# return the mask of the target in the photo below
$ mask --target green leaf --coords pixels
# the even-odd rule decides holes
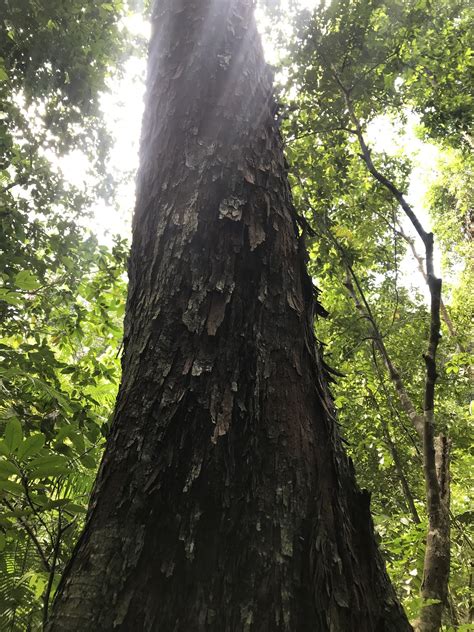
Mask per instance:
[[[34,459],[28,464],[27,468],[30,473],[31,478],[55,477],[70,472],[68,465],[67,459],[59,455],[50,455]]]
[[[72,413],[73,411],[66,397],[61,393],[43,380],[38,378],[32,378],[36,386],[42,390],[46,393],[51,397],[57,400],[58,404],[68,413]]]
[[[87,468],[90,469],[96,469],[98,464],[97,463],[97,462],[91,455],[88,454],[84,455],[80,458],[81,463]]]
[[[45,441],[45,436],[41,433],[30,436],[23,440],[22,444],[18,448],[17,452],[19,460],[25,459],[33,455],[38,453],[44,445]]]
[[[78,504],[73,502],[69,502],[64,508],[65,510],[75,514],[84,514],[87,512],[87,508]]]
[[[16,475],[20,474],[18,469],[12,462],[8,461],[2,459],[1,461],[0,459],[0,477],[7,478],[12,475]]]
[[[23,438],[23,434],[21,425],[20,421],[16,418],[12,418],[6,425],[4,437],[5,443],[10,452],[13,453],[21,443]]]
[[[48,575],[41,573],[31,573],[30,577],[29,582],[30,587],[32,588],[34,592],[35,598],[39,600],[43,594],[46,585],[48,580]]]
[[[60,455],[51,454],[45,456],[34,458],[29,464],[29,468],[34,469],[41,466],[45,465],[60,466],[67,465],[67,459]]]
[[[74,426],[70,425],[66,425],[59,429],[58,433],[57,434],[54,439],[56,444],[57,443],[61,443],[65,438],[71,438],[76,432],[77,434],[77,428]]]
[[[48,504],[48,508],[60,508],[65,506],[70,502],[68,498],[61,498],[59,499],[49,500]]]
[[[85,450],[85,443],[84,438],[81,433],[70,434],[70,438],[76,450],[79,454],[82,454]]]
[[[20,496],[24,494],[23,486],[19,483],[9,480],[0,480],[0,491],[4,491]]]
[[[22,297],[15,293],[16,292],[9,291],[1,287],[0,292],[0,301],[4,301],[9,304],[12,305],[17,305],[21,303],[22,301]]]
[[[14,280],[15,286],[23,290],[30,291],[34,290],[40,287],[40,283],[36,276],[27,270],[22,270],[16,275]]]

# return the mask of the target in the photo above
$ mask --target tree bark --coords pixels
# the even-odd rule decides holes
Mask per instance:
[[[154,10],[138,189],[129,271],[130,283],[126,315],[123,372],[112,429],[91,501],[86,526],[61,583],[47,631],[258,632],[403,632],[411,629],[395,597],[376,546],[369,511],[369,496],[356,487],[353,470],[341,447],[322,364],[313,336],[313,315],[317,307],[292,204],[281,140],[275,125],[271,75],[265,64],[253,17],[253,0],[160,0]]]
[[[427,482],[428,512],[428,529],[423,570],[423,581],[421,591],[424,602],[419,619],[416,623],[416,632],[433,632],[441,629],[443,612],[448,600],[448,581],[450,566],[450,483],[449,467],[450,461],[450,442],[445,436],[440,435],[434,439],[434,475],[437,481],[438,493],[435,498],[432,490],[433,484]]]

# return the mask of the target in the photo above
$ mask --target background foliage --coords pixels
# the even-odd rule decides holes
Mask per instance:
[[[366,170],[354,130],[354,117],[372,148],[372,158],[380,171],[406,193],[418,176],[415,141],[406,141],[406,130],[416,126],[418,137],[440,157],[418,213],[433,227],[445,281],[444,298],[452,326],[443,325],[437,394],[437,424],[453,441],[452,482],[452,570],[445,630],[467,630],[472,619],[472,538],[472,516],[466,491],[470,488],[470,373],[472,285],[472,95],[468,90],[472,76],[472,8],[461,0],[332,0],[313,12],[295,13],[293,34],[280,40],[288,55],[282,62],[281,119],[295,201],[306,228],[310,267],[331,317],[316,324],[328,363],[344,375],[332,386],[340,422],[362,486],[371,490],[375,523],[392,578],[411,618],[417,617],[426,527],[423,478],[418,439],[402,410],[373,342],[367,324],[347,290],[348,268],[353,271],[390,353],[414,402],[420,408],[424,371],[422,356],[427,340],[429,321],[421,280],[413,289],[409,277],[418,274],[411,243],[415,243],[392,195]],[[0,155],[1,280],[0,399],[0,629],[10,631],[41,630],[59,578],[77,540],[106,435],[119,379],[119,356],[126,287],[126,243],[117,237],[112,247],[101,246],[81,221],[95,199],[114,196],[114,179],[106,164],[111,144],[99,96],[109,88],[126,56],[139,45],[123,27],[122,17],[130,10],[120,1],[93,3],[34,0],[6,0],[0,28]],[[80,189],[71,185],[61,167],[62,157],[77,148],[88,157],[94,179]],[[389,122],[402,150],[381,147],[372,130]],[[284,9],[277,3],[266,3],[273,15]]]
[[[357,281],[359,298],[372,315],[392,361],[402,377],[411,400],[421,412],[425,369],[423,357],[428,338],[429,312],[423,293],[409,284],[418,273],[420,289],[424,280],[417,268],[422,264],[423,244],[417,242],[392,191],[369,170],[361,142],[367,143],[374,168],[406,195],[422,223],[432,225],[445,279],[443,297],[446,304],[438,365],[439,379],[436,394],[436,424],[452,441],[452,564],[449,602],[445,615],[446,629],[470,629],[472,620],[472,516],[466,491],[472,487],[470,447],[472,375],[469,362],[472,342],[472,176],[472,95],[467,78],[472,76],[472,8],[465,2],[337,0],[320,6],[314,13],[296,16],[295,36],[283,65],[291,69],[281,91],[289,112],[283,124],[297,209],[309,222],[310,267],[330,317],[315,327],[329,362],[344,375],[333,387],[340,422],[362,486],[372,490],[372,510],[390,573],[410,617],[414,620],[419,612],[426,523],[421,447],[410,421],[400,407],[398,398],[374,343],[371,326],[346,287]],[[421,139],[440,157],[422,200],[409,195],[419,173],[415,146]],[[399,139],[398,150],[383,146],[375,131],[389,127]],[[406,132],[416,124],[417,138],[406,141]]]
[[[126,286],[124,274],[126,244],[118,238],[112,248],[100,247],[95,237],[83,228],[86,210],[98,196],[108,196],[114,183],[105,168],[110,142],[99,99],[134,43],[119,23],[125,9],[122,2],[87,3],[57,0],[5,0],[0,23],[0,137],[1,153],[0,176],[1,268],[0,317],[2,323],[0,383],[0,495],[2,507],[0,522],[0,630],[40,630],[59,578],[79,532],[96,471],[119,378],[118,354]],[[92,173],[100,175],[100,186],[73,187],[63,173],[63,157],[77,149],[88,157]]]

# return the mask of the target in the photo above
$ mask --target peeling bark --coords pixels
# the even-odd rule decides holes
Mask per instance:
[[[273,117],[272,77],[264,61],[252,13],[253,0],[160,0],[154,13],[133,242],[129,268],[130,284],[126,316],[122,382],[117,401],[114,422],[89,509],[87,524],[60,586],[47,632],[98,630],[177,632],[403,632],[411,629],[394,595],[375,543],[369,509],[369,496],[356,487],[353,470],[341,447],[324,369],[313,335],[314,289],[305,267],[305,251],[298,234],[280,138]]]

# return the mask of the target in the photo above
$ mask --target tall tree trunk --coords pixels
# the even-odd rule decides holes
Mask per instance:
[[[434,440],[434,471],[432,475],[436,477],[438,493],[433,492],[434,483],[427,483],[428,511],[428,529],[423,570],[423,580],[421,592],[425,604],[421,610],[419,619],[416,623],[416,632],[435,632],[441,629],[443,612],[448,600],[448,581],[450,566],[450,486],[449,482],[450,442],[444,435],[439,435]]]
[[[47,630],[56,631],[257,632],[403,632],[411,629],[395,597],[375,544],[367,493],[357,490],[351,465],[342,450],[313,334],[314,289],[305,269],[305,249],[298,235],[279,135],[274,122],[271,74],[266,67],[252,14],[253,0],[159,0],[154,13],[133,242],[130,263],[122,380],[111,433],[95,487],[84,531],[62,581]]]

